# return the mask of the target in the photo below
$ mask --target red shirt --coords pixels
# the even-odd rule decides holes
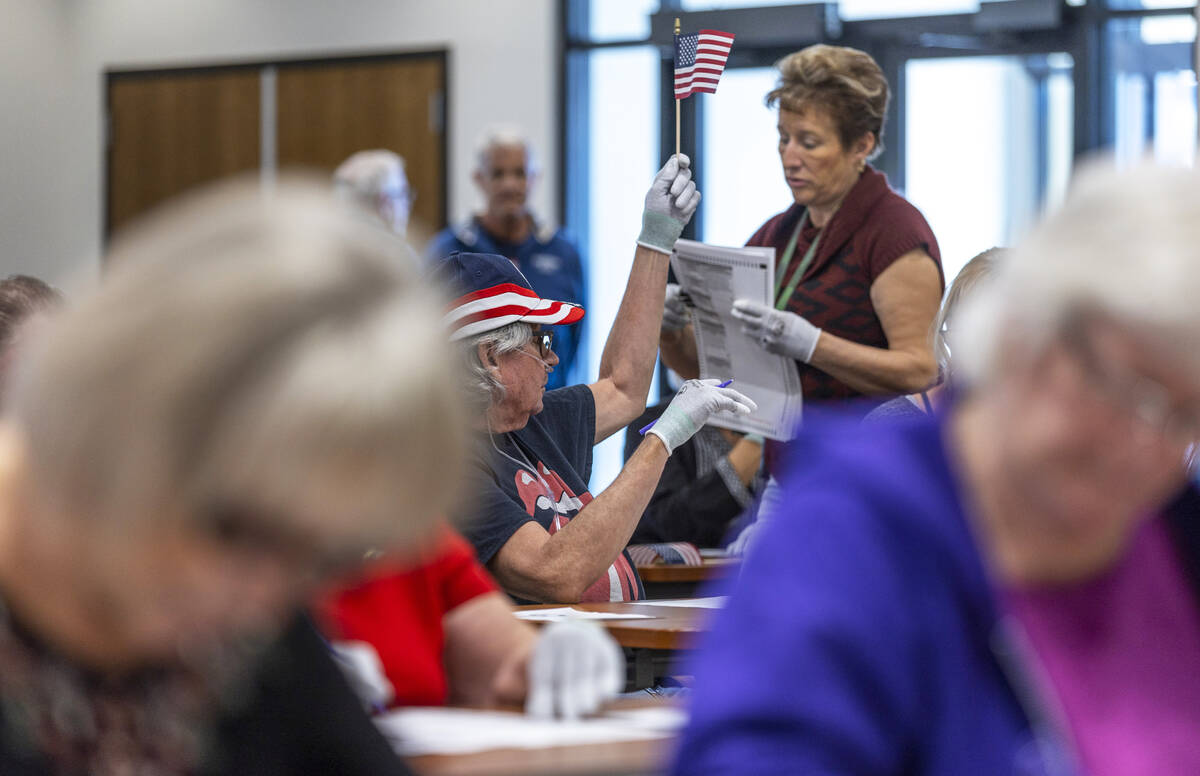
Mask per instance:
[[[382,564],[372,568],[368,576],[353,586],[325,594],[313,608],[325,631],[333,640],[366,642],[375,649],[395,693],[392,704],[396,706],[442,705],[447,701],[448,685],[442,660],[444,643],[443,618],[446,613],[474,598],[497,589],[491,578],[477,561],[471,548],[458,534],[446,529],[444,538],[414,568],[412,562]]]

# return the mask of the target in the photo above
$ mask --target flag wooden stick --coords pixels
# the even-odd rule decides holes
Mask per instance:
[[[680,99],[676,98],[675,103],[675,152],[677,158],[680,154]],[[677,16],[674,20],[674,35],[676,39],[676,50],[677,48],[677,39],[680,33],[680,20]]]

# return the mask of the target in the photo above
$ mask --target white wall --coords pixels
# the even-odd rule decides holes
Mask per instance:
[[[94,264],[101,248],[103,184],[102,94],[104,68],[147,67],[443,48],[449,49],[449,205],[451,219],[463,218],[479,204],[469,176],[474,141],[485,125],[498,122],[522,125],[547,164],[541,185],[533,194],[533,208],[546,219],[557,223],[557,100],[556,15],[552,0],[249,0],[0,0],[5,23],[0,45],[0,273],[24,271],[57,279],[65,268],[84,260]]]

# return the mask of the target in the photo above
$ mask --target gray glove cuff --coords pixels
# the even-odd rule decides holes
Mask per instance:
[[[684,228],[684,224],[669,216],[661,213],[650,211],[644,211],[643,215],[641,232],[637,240],[638,244],[649,249],[668,254],[672,253],[674,245]]]

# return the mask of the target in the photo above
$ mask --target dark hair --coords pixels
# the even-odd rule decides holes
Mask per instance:
[[[60,306],[63,302],[63,297],[60,292],[39,279],[27,275],[15,274],[0,280],[0,354],[5,354],[12,344],[18,328],[28,319],[39,312]]]
[[[798,113],[815,104],[827,110],[837,127],[839,138],[844,148],[849,148],[864,134],[871,133],[876,140],[870,159],[883,150],[882,138],[889,95],[888,85],[882,70],[870,55],[854,48],[817,44],[788,55],[775,64],[781,75],[776,87],[766,95],[766,105]]]

